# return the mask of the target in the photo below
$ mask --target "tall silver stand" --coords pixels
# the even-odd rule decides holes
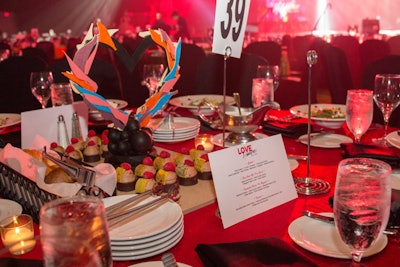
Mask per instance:
[[[323,180],[310,177],[310,159],[311,159],[310,155],[311,125],[311,95],[312,73],[312,66],[316,64],[318,59],[317,54],[315,50],[311,50],[307,52],[307,62],[309,66],[308,97],[308,117],[307,140],[307,173],[306,177],[300,178],[294,178],[295,185],[296,189],[299,194],[310,195],[322,194],[329,192],[330,188],[330,184]]]

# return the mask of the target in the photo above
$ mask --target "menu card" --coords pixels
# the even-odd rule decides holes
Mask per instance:
[[[21,148],[31,148],[34,140],[39,137],[43,138],[49,142],[57,142],[57,123],[59,115],[63,115],[69,138],[71,137],[72,131],[72,121],[73,113],[76,112],[78,116],[82,135],[85,138],[88,132],[88,109],[84,102],[80,101],[81,102],[76,102],[71,105],[65,105],[24,112],[21,113]]]
[[[224,228],[226,228],[253,216],[297,198],[297,195],[281,134],[235,146],[210,153],[209,156],[219,208]]]

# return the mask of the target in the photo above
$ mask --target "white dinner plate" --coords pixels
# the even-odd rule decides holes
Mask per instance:
[[[151,262],[146,262],[135,264],[128,266],[129,267],[164,267],[162,261],[149,261]],[[190,267],[192,266],[182,263],[178,262],[178,267]]]
[[[386,138],[386,139],[389,143],[390,144],[395,147],[400,149],[400,136],[397,131],[392,131],[394,132],[389,133]]]
[[[175,133],[188,132],[192,131],[199,128],[200,126],[200,121],[196,119],[192,118],[184,117],[174,117],[174,123]],[[154,134],[161,134],[172,133],[172,129],[170,129],[166,126],[163,126],[161,122],[165,118],[156,118],[158,119],[153,119],[149,121],[148,127],[155,130],[153,130]]]
[[[157,235],[151,236],[147,238],[142,238],[134,240],[122,241],[111,241],[111,245],[114,251],[115,250],[120,250],[135,249],[139,249],[151,246],[152,245],[156,245],[160,243],[159,241],[169,237],[175,234],[176,231],[181,231],[183,228],[183,215],[181,219],[181,220],[169,229]]]
[[[168,201],[163,204],[158,206],[150,211],[145,213],[131,221],[123,225],[110,230],[109,234],[112,241],[122,241],[133,240],[151,237],[149,236],[157,235],[169,229],[181,219],[182,215],[181,207],[175,202]],[[128,195],[124,195],[105,198],[103,200],[105,207],[107,207],[124,200],[132,196],[132,194]],[[154,197],[149,197],[141,202],[140,205],[144,204],[154,199]]]
[[[20,215],[22,212],[22,206],[18,203],[14,201],[6,199],[0,199],[0,221],[10,216],[16,215]]]
[[[344,116],[343,118],[324,118],[312,116],[310,118],[317,124],[321,126],[329,128],[334,129],[340,128],[346,120]],[[344,115],[345,117],[346,106],[347,105],[337,104],[312,104],[311,107],[313,109],[333,109],[340,110]],[[302,118],[308,118],[308,105],[300,105],[290,108],[290,112],[293,114],[298,116]]]
[[[398,169],[394,169],[392,170],[391,179],[391,188],[396,190],[400,190],[400,170]]]
[[[21,116],[20,114],[8,113],[0,113],[0,129],[3,128],[11,126],[17,124],[21,122]]]
[[[163,142],[168,143],[179,142],[188,140],[192,139],[196,136],[198,132],[197,131],[193,133],[193,134],[185,136],[171,136],[168,138],[157,138],[153,136],[155,142]]]
[[[216,105],[222,105],[223,101],[223,95],[215,95],[212,94],[208,95],[191,95],[183,96],[172,98],[169,102],[170,104],[178,107],[185,108],[189,109],[193,114],[198,115],[198,106],[202,101],[207,100],[213,104]],[[214,113],[207,105],[206,107],[202,108],[201,107],[201,112],[205,115],[210,115]],[[226,104],[229,105],[233,105],[235,102],[233,97],[231,96],[226,96]]]
[[[151,246],[146,247],[144,248],[131,250],[127,249],[128,250],[113,250],[113,247],[111,247],[112,251],[112,255],[117,257],[138,256],[151,253],[158,252],[155,254],[158,254],[165,250],[164,249],[169,246],[176,243],[178,241],[183,237],[183,229],[178,230],[176,233],[165,240],[161,243]]]
[[[294,159],[289,159],[288,157],[288,160],[290,168],[291,171],[296,170],[299,165],[298,161]]]
[[[183,236],[183,231],[182,234],[174,239],[164,247],[160,248],[160,249],[143,254],[139,255],[117,256],[112,255],[113,260],[120,261],[134,260],[146,258],[154,256],[162,253],[168,250],[173,247],[180,241]]]
[[[114,107],[118,109],[122,109],[128,106],[128,102],[123,100],[113,99],[107,99],[108,102]],[[89,117],[91,120],[98,121],[103,121],[104,119],[101,113],[97,110],[89,110]]]
[[[214,145],[221,146],[222,148],[223,144],[223,133],[218,133],[220,134],[214,135],[213,140]],[[254,133],[254,135],[256,138],[257,139],[267,138],[268,136],[268,135],[260,133]],[[227,142],[225,142],[225,147],[228,147],[233,146]],[[225,140],[229,135],[231,133],[227,132],[225,134]]]
[[[310,145],[315,147],[326,148],[340,148],[340,144],[342,143],[349,142],[353,142],[353,141],[350,137],[338,134],[326,134],[312,133],[311,136]],[[307,145],[308,141],[308,136],[307,134],[299,137],[299,141],[302,143]]]
[[[341,239],[334,225],[316,220],[305,216],[302,216],[293,221],[289,226],[288,231],[289,235],[294,242],[301,247],[314,253],[329,257],[345,259],[351,259],[351,255],[350,250],[346,244]],[[367,257],[378,253],[386,247],[388,240],[386,235],[382,235],[373,246],[366,250],[363,257]],[[333,216],[333,213],[320,213],[329,216]]]

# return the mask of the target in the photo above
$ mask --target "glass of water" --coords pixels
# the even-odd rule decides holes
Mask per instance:
[[[90,196],[76,196],[72,197],[56,199],[43,205],[40,211],[40,233],[45,265],[46,267],[75,266],[94,266],[111,267],[112,263],[111,248],[105,211],[104,204],[99,198]]]
[[[338,167],[334,197],[334,214],[335,224],[339,234],[344,243],[350,248],[352,257],[352,263],[356,263],[360,262],[365,250],[374,244],[377,239],[381,236],[388,222],[390,210],[391,190],[391,185],[390,181],[391,173],[391,166],[384,162],[379,160],[365,158],[349,158],[341,161]]]
[[[267,78],[253,78],[252,83],[252,104],[254,108],[257,108],[268,103],[270,103],[274,102],[274,88],[273,79]]]

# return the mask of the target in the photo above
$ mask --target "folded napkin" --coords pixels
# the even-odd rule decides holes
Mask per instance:
[[[318,266],[299,253],[291,246],[282,240],[274,237],[271,238],[269,238],[240,242],[216,244],[198,244],[195,249],[203,263],[207,267],[237,267],[250,266],[254,267],[261,266],[298,266],[302,267],[309,266]]]
[[[345,143],[340,144],[342,150],[341,153],[342,157],[347,158],[359,157],[370,158],[381,160],[387,163],[393,167],[391,168],[396,168],[400,167],[400,157],[391,149],[387,147],[377,146],[378,145],[365,144]]]
[[[284,136],[292,138],[298,138],[298,137],[307,133],[307,127],[308,127],[307,123],[282,122],[276,121],[263,121],[261,125],[262,125],[262,130],[264,133],[271,134],[281,134]]]

